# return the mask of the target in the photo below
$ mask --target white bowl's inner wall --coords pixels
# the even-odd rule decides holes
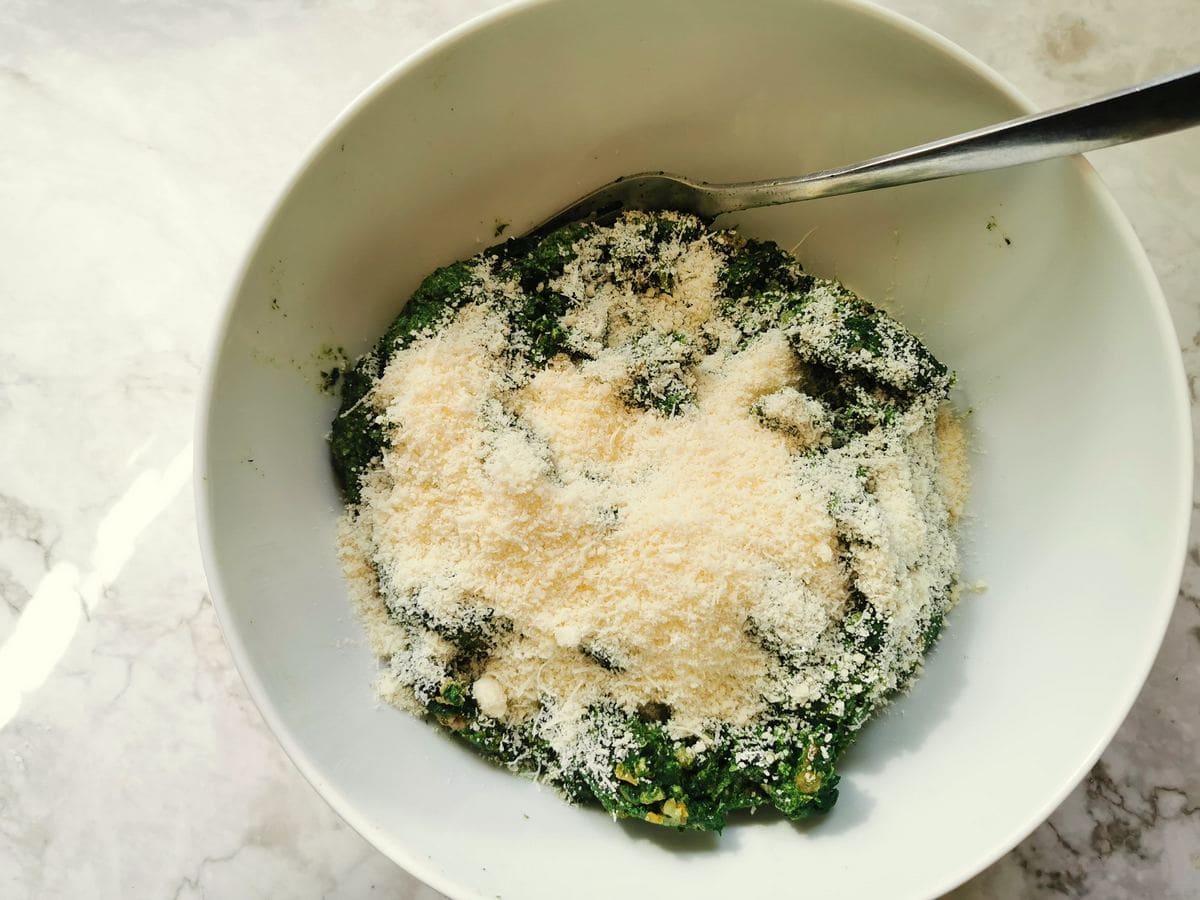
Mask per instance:
[[[589,188],[620,174],[660,168],[718,181],[794,173],[850,161],[1005,117],[1016,107],[980,75],[871,12],[804,2],[666,4],[557,2],[520,11],[427,57],[359,110],[315,159],[275,217],[243,283],[217,365],[205,448],[213,581],[228,635],[259,701],[301,766],[352,823],[418,874],[464,895],[615,897],[618,891],[696,898],[792,891],[841,896],[924,895],[980,866],[1031,827],[1111,733],[1157,648],[1177,558],[1183,441],[1170,343],[1135,249],[1079,168],[1068,162],[741,215],[744,231],[792,246],[811,271],[837,277],[894,312],[960,374],[959,403],[974,407],[974,491],[967,534],[967,580],[986,579],[988,592],[965,599],[915,691],[867,731],[846,762],[841,800],[828,819],[800,829],[778,820],[740,822],[719,838],[658,832],[564,805],[552,792],[504,774],[405,714],[376,706],[370,689],[373,667],[346,599],[332,544],[338,505],[324,439],[335,403],[312,384],[322,344],[364,351],[426,272],[490,244],[498,220],[519,231]]]

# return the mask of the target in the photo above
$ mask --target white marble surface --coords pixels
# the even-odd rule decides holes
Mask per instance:
[[[493,4],[487,0],[354,0],[207,0],[0,0],[0,547],[0,897],[395,897],[436,898],[343,825],[286,760],[248,699],[217,629],[196,550],[190,489],[192,411],[205,349],[237,260],[271,198],[321,127],[369,82],[425,40]],[[1193,537],[1181,598],[1150,681],[1103,760],[1054,815],[1017,849],[955,894],[957,898],[1084,897],[1200,897],[1200,548]],[[1200,62],[1200,5],[1193,0],[891,0],[886,4],[942,32],[998,68],[1039,104],[1048,106]],[[1200,365],[1200,131],[1095,154],[1093,160],[1140,233],[1168,296],[1196,399]]]

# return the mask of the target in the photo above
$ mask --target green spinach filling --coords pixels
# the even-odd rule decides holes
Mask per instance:
[[[428,717],[493,761],[552,783],[574,802],[598,804],[611,815],[686,829],[721,831],[734,810],[772,808],[794,821],[831,809],[839,795],[836,763],[869,717],[909,682],[937,637],[958,590],[953,573],[931,587],[915,623],[881,611],[859,587],[864,558],[879,542],[861,528],[863,508],[872,501],[872,474],[865,465],[853,469],[855,447],[908,440],[917,419],[928,422],[949,391],[953,376],[909,331],[838,283],[813,277],[775,243],[707,229],[698,219],[677,213],[631,217],[644,239],[633,254],[623,242],[605,246],[604,230],[588,223],[574,224],[546,235],[507,240],[474,258],[440,268],[423,281],[376,345],[343,374],[340,405],[329,436],[333,467],[352,516],[362,497],[364,479],[383,458],[392,436],[371,393],[394,355],[436,331],[489,289],[479,274],[509,286],[503,297],[490,296],[508,318],[522,366],[534,372],[560,357],[582,361],[596,356],[595,348],[564,320],[579,303],[559,283],[584,241],[599,242],[599,258],[631,291],[671,292],[678,275],[660,249],[705,240],[721,257],[716,308],[721,330],[694,334],[648,330],[630,344],[633,374],[623,399],[630,407],[664,417],[682,416],[694,401],[696,365],[719,342],[746,344],[770,329],[782,329],[803,371],[785,401],[753,408],[763,427],[791,433],[799,428],[786,403],[808,404],[821,430],[801,454],[814,459],[838,457],[855,472],[846,489],[830,498],[830,514],[838,524],[839,564],[850,587],[845,613],[825,630],[827,651],[820,659],[795,651],[770,624],[746,615],[745,634],[771,658],[781,677],[815,665],[828,668],[820,695],[802,700],[777,696],[750,724],[716,724],[702,736],[672,734],[670,708],[650,701],[632,709],[602,702],[587,710],[586,740],[604,749],[605,766],[564,756],[541,735],[538,718],[515,724],[484,714],[471,688],[493,650],[513,635],[514,623],[486,606],[469,623],[440,621],[413,596],[389,595],[388,612],[407,628],[435,635],[455,648],[453,659],[430,677],[412,679],[408,687]],[[599,674],[622,670],[621,657],[602,646],[579,645]],[[917,653],[904,658],[888,649],[902,629],[917,634]],[[377,571],[381,589],[387,594],[388,572]]]

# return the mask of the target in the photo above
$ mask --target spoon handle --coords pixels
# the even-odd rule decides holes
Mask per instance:
[[[853,164],[796,178],[707,186],[721,212],[726,212],[875,189],[1021,165],[1027,163],[1071,155],[1167,133],[1200,124],[1200,66],[1176,74],[1054,110],[1025,116]]]

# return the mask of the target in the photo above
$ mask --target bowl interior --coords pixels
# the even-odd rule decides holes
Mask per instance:
[[[324,441],[336,401],[317,389],[329,346],[359,354],[371,344],[424,273],[489,245],[500,222],[517,233],[593,186],[624,173],[660,168],[718,181],[792,174],[847,162],[1014,115],[1021,106],[991,75],[930,34],[870,8],[815,0],[759,0],[752,4],[561,0],[507,10],[459,33],[389,76],[340,120],[308,162],[267,224],[236,291],[212,369],[198,465],[202,540],[214,595],[235,658],[265,716],[301,769],[349,822],[413,873],[456,897],[612,897],[621,892],[702,898],[803,888],[817,896],[929,896],[971,875],[1030,831],[1087,769],[1126,713],[1156,651],[1179,577],[1188,503],[1190,449],[1176,343],[1157,286],[1131,231],[1085,164],[1068,161],[739,215],[742,231],[793,247],[809,270],[839,278],[914,329],[959,375],[956,403],[972,408],[973,490],[965,532],[966,580],[987,582],[986,593],[966,596],[914,689],[868,729],[844,762],[842,798],[829,817],[799,827],[767,816],[739,819],[722,837],[668,833],[565,805],[552,791],[498,770],[428,727],[373,700],[373,664],[348,603],[332,547],[338,499]]]

